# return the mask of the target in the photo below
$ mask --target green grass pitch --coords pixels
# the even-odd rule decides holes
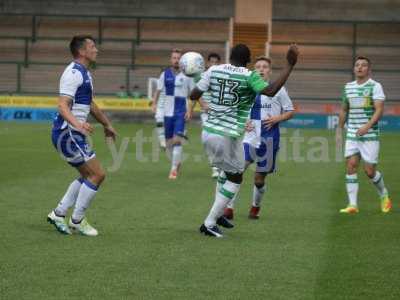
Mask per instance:
[[[286,160],[279,162],[279,172],[268,179],[268,190],[265,195],[260,219],[256,221],[247,219],[252,187],[252,170],[247,171],[237,205],[234,230],[225,230],[226,238],[212,239],[199,234],[198,229],[212,204],[215,185],[201,148],[199,127],[191,125],[189,129],[190,141],[183,150],[192,157],[183,164],[181,177],[175,183],[168,180],[169,163],[162,154],[159,162],[151,162],[151,143],[145,143],[143,150],[149,161],[139,161],[135,158],[137,149],[131,139],[127,145],[126,154],[119,169],[108,173],[106,180],[88,211],[88,218],[101,234],[95,238],[61,235],[45,221],[47,214],[56,204],[77,173],[62,161],[50,144],[50,124],[34,124],[0,123],[0,299],[314,299],[400,299],[400,252],[399,175],[400,163],[398,156],[400,143],[398,133],[382,133],[381,144],[380,169],[394,201],[394,211],[387,215],[380,214],[378,197],[374,188],[360,171],[359,214],[354,216],[339,215],[338,210],[345,206],[344,163],[334,161],[333,131],[319,130],[301,130],[297,133],[306,139],[301,148],[303,154],[312,151],[309,141],[314,137],[323,137],[329,144],[329,162],[292,161],[290,154],[286,154]],[[103,140],[101,127],[96,127],[93,147],[106,169],[113,165],[111,154]],[[139,124],[115,124],[120,135],[117,150],[123,137],[133,137],[141,129],[145,137],[151,136],[152,126]],[[287,153],[291,153],[293,147],[287,138]],[[296,131],[290,130],[284,136],[292,136]]]

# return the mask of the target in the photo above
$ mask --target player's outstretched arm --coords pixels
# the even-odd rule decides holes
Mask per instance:
[[[111,137],[114,141],[117,135],[117,134],[110,121],[104,113],[96,104],[93,100],[91,103],[90,112],[95,119],[100,123],[102,124],[104,128],[104,132],[106,136],[107,137]]]
[[[277,79],[262,91],[260,92],[263,94],[272,97],[276,95],[276,94],[282,87],[286,82],[290,75],[294,67],[297,62],[297,60],[299,53],[298,47],[294,44],[291,44],[286,55],[287,63],[282,72]]]
[[[93,132],[93,130],[92,126],[88,123],[87,122],[83,123],[79,122],[72,113],[70,108],[71,106],[72,99],[70,97],[64,96],[60,96],[58,102],[58,108],[59,112],[65,121],[66,121],[76,129],[86,135],[92,132]]]

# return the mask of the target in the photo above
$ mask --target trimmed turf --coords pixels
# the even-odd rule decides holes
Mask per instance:
[[[183,165],[181,177],[175,182],[168,181],[169,163],[161,152],[159,162],[150,161],[158,155],[147,142],[143,149],[149,161],[139,161],[135,158],[141,149],[130,140],[120,169],[110,172],[88,212],[88,220],[99,229],[100,235],[95,238],[61,235],[46,222],[46,215],[52,209],[76,175],[57,155],[50,142],[50,126],[43,124],[0,123],[0,299],[299,299],[400,299],[400,263],[400,217],[397,203],[399,191],[398,133],[383,133],[382,140],[380,169],[384,174],[385,181],[394,199],[394,211],[387,215],[380,214],[378,198],[373,187],[360,171],[360,213],[355,216],[340,215],[337,211],[345,205],[344,164],[334,160],[333,131],[302,130],[296,132],[306,140],[302,143],[300,154],[312,157],[322,157],[316,149],[322,136],[330,145],[329,162],[312,162],[291,156],[296,150],[290,138],[295,132],[291,130],[283,134],[283,155],[287,158],[279,163],[279,172],[268,179],[268,187],[259,221],[247,220],[252,187],[252,169],[247,172],[237,205],[234,230],[225,230],[226,238],[217,240],[201,236],[197,231],[212,203],[215,185],[201,147],[199,128],[193,125],[189,130],[190,140],[184,151],[192,156]],[[152,125],[115,124],[120,134],[117,151],[123,138],[132,137],[139,131],[146,137],[151,137]],[[106,169],[112,165],[111,155],[103,140],[100,127],[95,129],[94,142],[96,152]]]

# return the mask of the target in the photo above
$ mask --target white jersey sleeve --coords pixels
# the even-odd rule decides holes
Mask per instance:
[[[164,82],[165,84],[164,75],[164,71],[163,71],[160,76],[157,82],[157,90],[160,91],[164,90],[165,88]]]
[[[67,96],[73,99],[75,96],[77,90],[83,83],[83,77],[80,71],[75,69],[69,68],[67,68],[62,75],[60,80],[59,93],[62,96]]]
[[[285,87],[282,87],[279,94],[279,100],[281,104],[282,110],[284,112],[293,111],[294,109],[293,104],[289,96]]]
[[[376,82],[373,89],[373,94],[372,98],[374,101],[377,100],[385,100],[385,95],[383,91],[382,85],[380,83]]]
[[[209,90],[211,74],[213,67],[210,67],[208,70],[202,73],[201,78],[197,84],[197,88],[202,91],[205,92]]]

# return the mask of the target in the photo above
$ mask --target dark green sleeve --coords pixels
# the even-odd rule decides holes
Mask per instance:
[[[263,90],[268,86],[268,82],[264,81],[261,77],[258,72],[254,71],[253,70],[248,79],[248,82],[250,86],[255,93],[259,93]]]

